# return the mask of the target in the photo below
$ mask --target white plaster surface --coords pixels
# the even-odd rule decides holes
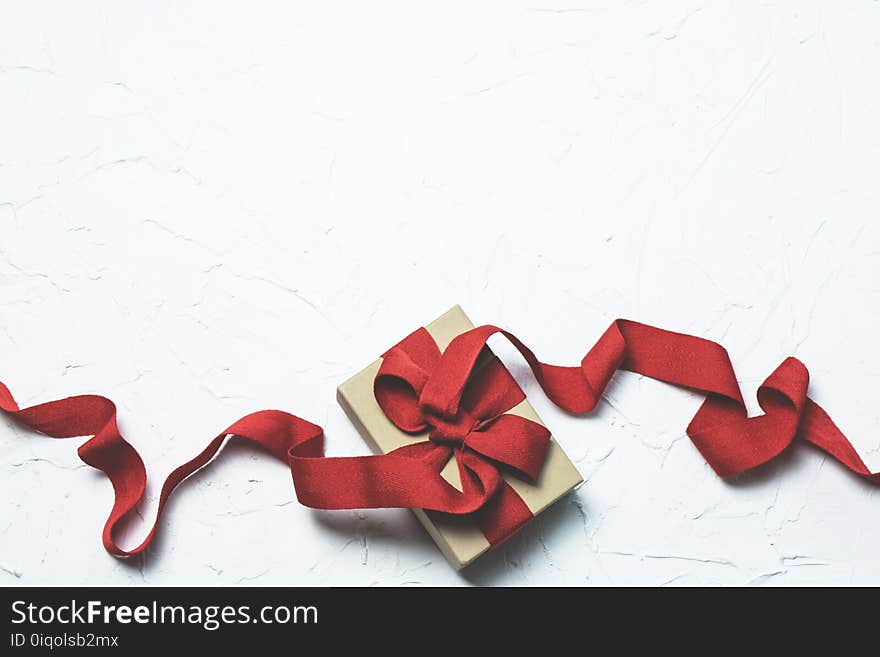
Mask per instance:
[[[719,340],[728,347],[753,411],[755,387],[789,354],[805,360],[813,377],[811,393],[834,417],[873,469],[880,469],[880,184],[880,2],[864,0],[841,2],[528,2],[229,3],[5,2],[0,10],[0,374],[23,406],[86,391],[107,394],[119,404],[122,430],[145,458],[152,481],[143,517],[152,517],[160,479],[241,414],[268,407],[287,409],[326,426],[330,455],[367,454],[367,448],[335,402],[334,387],[414,328],[460,302],[475,321],[511,327],[549,362],[575,364],[613,318],[622,316]],[[112,500],[109,482],[76,459],[77,440],[53,441],[0,419],[0,584],[549,585],[592,584],[699,585],[880,584],[880,493],[810,447],[798,446],[770,466],[731,482],[719,481],[683,434],[700,397],[628,374],[616,376],[598,412],[572,419],[551,406],[502,343],[499,349],[530,391],[532,401],[588,481],[505,547],[461,575],[452,571],[408,510],[317,512],[297,505],[287,466],[238,446],[180,488],[146,557],[123,563],[102,551],[99,533]],[[125,544],[138,543],[146,525],[135,522]]]

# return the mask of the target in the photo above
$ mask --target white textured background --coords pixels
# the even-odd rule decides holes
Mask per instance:
[[[334,400],[334,387],[412,329],[460,302],[476,321],[510,326],[550,362],[574,364],[614,317],[623,316],[724,341],[748,397],[787,354],[803,358],[813,374],[812,395],[830,412],[874,469],[880,468],[880,223],[880,5],[877,1],[742,3],[529,2],[276,3],[226,7],[221,3],[5,2],[0,10],[0,374],[23,406],[75,393],[100,392],[118,401],[123,432],[143,454],[153,479],[144,517],[154,514],[158,480],[239,415],[269,406],[293,411],[326,426],[332,456],[368,453]],[[408,511],[316,512],[297,505],[286,465],[238,448],[181,487],[147,556],[126,564],[104,554],[99,533],[112,499],[110,483],[75,457],[78,440],[52,441],[0,420],[0,583],[158,584],[880,584],[880,493],[816,451],[800,445],[770,466],[726,484],[715,476],[683,434],[699,397],[624,373],[616,378],[601,409],[586,420],[564,417],[530,384],[533,402],[588,481],[509,544],[462,575],[453,572]]]

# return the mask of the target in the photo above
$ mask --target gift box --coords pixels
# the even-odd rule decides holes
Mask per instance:
[[[386,454],[405,446],[427,441],[431,433],[430,428],[417,433],[404,431],[386,414],[376,397],[375,382],[384,361],[380,358],[338,387],[336,399],[375,453]],[[538,471],[529,476],[500,464],[498,469],[507,485],[505,494],[519,497],[512,506],[523,503],[526,520],[535,516],[584,481],[575,466],[550,436]],[[487,536],[484,527],[473,514],[457,515],[414,509],[415,514],[453,567],[461,569],[501,542],[497,536]],[[442,353],[455,337],[475,327],[460,307],[456,306],[423,328]],[[522,399],[503,414],[527,419],[543,428],[540,418],[507,371],[486,346],[479,358],[471,376],[479,376],[481,369],[494,369],[493,374],[502,376],[505,386],[514,386]],[[442,469],[441,476],[459,491],[463,489],[455,454],[454,454]],[[491,444],[482,451],[493,455]],[[481,434],[484,445],[488,438]]]

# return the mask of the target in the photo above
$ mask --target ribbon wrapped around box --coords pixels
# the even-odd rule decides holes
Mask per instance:
[[[622,369],[706,394],[706,399],[686,429],[688,437],[719,476],[730,477],[773,460],[797,438],[814,445],[866,480],[880,484],[880,473],[872,473],[825,411],[806,395],[810,379],[805,365],[795,358],[786,358],[757,391],[763,414],[749,418],[726,350],[715,342],[626,320],[615,320],[576,367],[542,364],[527,346],[511,333],[490,325],[472,328],[457,307],[446,315],[463,323],[460,333],[419,329],[387,352],[381,360],[340,388],[339,399],[383,454],[358,457],[325,457],[322,428],[289,413],[273,410],[254,412],[221,431],[197,456],[173,470],[162,486],[155,523],[143,543],[127,551],[115,542],[114,531],[120,521],[135,509],[146,489],[146,470],[138,453],[119,433],[114,402],[97,394],[76,396],[21,409],[6,386],[0,381],[0,410],[28,427],[55,438],[91,436],[77,451],[82,461],[106,473],[114,488],[114,503],[103,530],[104,549],[116,556],[131,556],[149,547],[169,496],[181,481],[212,461],[231,434],[248,440],[289,464],[299,502],[315,509],[338,509],[398,507],[415,509],[456,566],[514,534],[535,514],[581,480],[538,419],[506,369],[487,350],[486,341],[496,333],[508,339],[522,354],[547,397],[565,411],[581,414],[593,410],[616,370]],[[463,531],[475,540],[456,545]],[[386,420],[379,421],[374,403]]]
[[[437,319],[407,336],[379,359],[338,387],[337,397],[344,410],[376,453],[410,450],[435,464],[443,479],[470,496],[470,504],[479,505],[472,513],[460,514],[413,509],[416,515],[453,567],[459,569],[512,536],[531,519],[583,481],[577,469],[554,440],[508,370],[486,347],[481,351],[461,398],[460,408],[445,416],[420,405],[419,397],[438,368],[443,351],[453,339],[475,327],[457,305]]]

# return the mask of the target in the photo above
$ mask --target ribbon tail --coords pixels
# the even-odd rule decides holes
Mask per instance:
[[[470,449],[511,468],[524,479],[533,482],[537,479],[545,459],[551,436],[550,431],[543,425],[522,417],[511,414],[504,414],[495,419],[485,428],[471,433],[465,443]]]
[[[209,463],[221,451],[228,435],[237,435],[254,443],[283,460],[290,449],[303,454],[315,455],[323,451],[323,433],[320,427],[288,413],[272,410],[257,412],[242,418],[211,440],[202,452],[178,467],[166,478],[161,490],[156,517],[145,539],[133,549],[125,550],[115,541],[114,534],[120,522],[133,511],[144,496],[147,479],[144,463],[135,448],[122,437],[117,425],[115,404],[107,398],[95,395],[76,396],[20,409],[6,386],[0,382],[0,411],[32,429],[54,438],[93,436],[79,447],[78,456],[87,464],[104,472],[114,488],[114,503],[102,531],[102,541],[107,552],[120,557],[133,556],[146,550],[153,540],[167,502],[175,488],[184,480]]]
[[[334,457],[302,456],[294,450],[288,457],[298,500],[306,506],[322,509],[382,508],[419,508],[455,514],[469,514],[481,508],[497,489],[500,476],[484,468],[463,478],[464,491],[459,491],[439,474],[451,452],[449,448],[423,442],[382,455],[355,457]]]
[[[806,406],[799,430],[802,438],[833,457],[855,473],[876,484],[880,484],[880,472],[872,472],[865,464],[852,445],[824,410],[811,399],[806,399]]]
[[[531,521],[534,517],[531,511],[522,499],[507,482],[502,481],[498,491],[484,506],[475,513],[475,518],[481,530],[493,548],[498,546],[509,540]]]
[[[789,357],[771,374],[759,390],[758,398],[765,415],[749,418],[728,353],[722,345],[699,337],[669,331],[627,320],[615,320],[583,359],[579,368],[543,364],[529,348],[512,333],[491,325],[477,327],[455,338],[446,349],[420,396],[422,406],[442,415],[456,414],[471,371],[488,339],[497,332],[507,338],[524,357],[541,387],[553,403],[572,414],[592,411],[616,371],[622,369],[705,394],[706,400],[687,428],[687,435],[717,474],[723,477],[734,476],[772,460],[799,437],[823,450],[855,473],[872,482],[880,482],[880,473],[872,473],[843,434],[819,406],[807,397],[809,374],[802,362]]]

